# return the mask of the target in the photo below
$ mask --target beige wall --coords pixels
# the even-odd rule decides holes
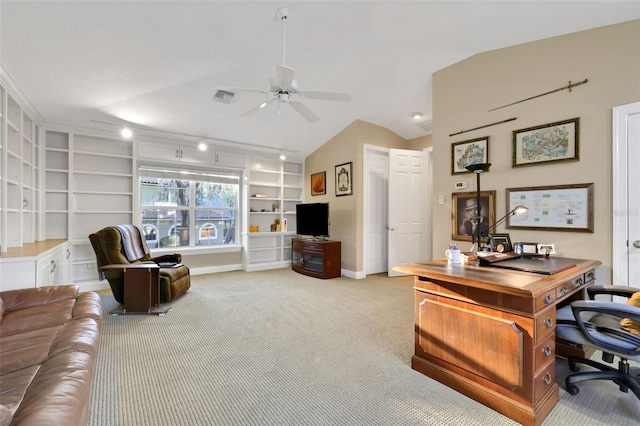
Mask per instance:
[[[507,230],[502,225],[497,231],[509,232],[512,240],[555,243],[558,254],[569,257],[597,259],[604,263],[597,273],[603,284],[609,283],[612,260],[612,135],[612,107],[640,100],[640,20],[629,22],[543,40],[480,54],[439,71],[433,75],[433,128],[434,200],[441,194],[446,198],[443,206],[433,201],[433,253],[444,250],[451,240],[451,197],[455,182],[463,180],[469,185],[465,191],[476,191],[475,175],[468,174],[451,176],[451,143],[486,136],[490,136],[490,172],[481,175],[481,189],[497,191],[496,212],[497,219],[506,213],[505,188],[584,183],[594,183],[595,193],[594,209],[595,233]],[[580,117],[580,161],[516,168],[512,168],[511,131],[575,117]],[[590,81],[570,92],[562,91],[495,111],[487,112],[493,108],[564,86],[570,81],[577,82],[586,78]],[[517,117],[515,121],[451,137],[449,134],[510,118]]]
[[[356,120],[305,159],[305,189],[310,187],[310,175],[326,170],[326,194],[319,196],[311,196],[308,189],[305,195],[305,202],[330,202],[330,239],[342,241],[342,269],[354,272],[360,272],[364,270],[363,249],[363,177],[362,172],[363,144],[368,144],[391,148],[410,149],[406,140],[385,128],[362,121]],[[335,197],[335,166],[348,162],[353,162],[353,195]],[[428,142],[421,140],[415,144]]]

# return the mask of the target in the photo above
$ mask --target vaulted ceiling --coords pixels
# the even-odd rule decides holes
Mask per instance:
[[[282,1],[0,1],[0,62],[19,85],[46,123],[115,131],[115,126],[96,122],[127,123],[163,132],[137,131],[140,135],[197,142],[197,138],[173,135],[184,134],[231,141],[221,145],[244,148],[236,142],[294,151],[303,158],[356,119],[386,127],[407,140],[430,133],[409,115],[418,110],[427,122],[432,118],[432,73],[477,53],[563,34],[640,18],[640,1],[621,1],[378,1]],[[303,101],[320,119],[311,124],[288,105],[275,102],[247,117],[242,114],[269,98],[266,94],[237,91],[229,104],[211,100],[218,87],[267,88],[283,58],[283,24],[275,11],[284,6],[290,10],[286,25],[286,66],[293,68],[300,90],[348,92],[353,96],[351,103],[309,99]]]

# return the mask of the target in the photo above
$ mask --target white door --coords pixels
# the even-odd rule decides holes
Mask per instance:
[[[614,230],[613,247],[613,285],[640,286],[640,222],[638,218],[640,214],[640,170],[637,166],[640,162],[640,102],[613,108],[613,168],[614,172],[613,181],[613,226]]]
[[[387,149],[381,150],[374,147],[365,147],[365,158],[364,183],[365,187],[364,208],[364,245],[365,275],[387,272],[388,262],[388,246],[387,235],[388,213],[388,189],[389,157]]]
[[[426,210],[426,189],[425,180],[423,175],[425,162],[423,152],[418,151],[391,149],[389,153],[389,197],[388,264],[388,276],[396,276],[405,275],[393,270],[393,266],[420,261],[426,259],[424,239],[426,238],[426,226],[428,214]]]

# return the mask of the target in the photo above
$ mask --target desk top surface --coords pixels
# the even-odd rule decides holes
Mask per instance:
[[[602,262],[594,260],[573,259],[577,265],[552,275],[548,275],[493,267],[480,267],[477,261],[467,262],[460,264],[449,264],[445,258],[396,266],[396,271],[427,278],[431,281],[441,281],[508,294],[529,297],[535,297],[560,284],[596,268]]]

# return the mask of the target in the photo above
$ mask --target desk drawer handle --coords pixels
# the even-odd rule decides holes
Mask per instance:
[[[543,382],[548,385],[550,385],[552,381],[552,379],[550,373],[546,373],[546,375],[542,377]]]
[[[552,302],[552,298],[551,294],[547,294],[544,298],[545,299],[543,299],[546,304],[550,304]]]
[[[568,289],[567,285],[563,285],[561,289],[562,294],[567,294],[569,291],[569,287]]]
[[[554,323],[553,318],[549,317],[548,319],[544,320],[544,324],[549,328],[553,327]]]
[[[550,345],[547,345],[546,347],[542,349],[542,353],[546,356],[550,356],[552,352],[552,349]]]
[[[581,277],[579,278],[578,278],[577,282],[578,286],[582,285],[584,282],[583,278]]]

